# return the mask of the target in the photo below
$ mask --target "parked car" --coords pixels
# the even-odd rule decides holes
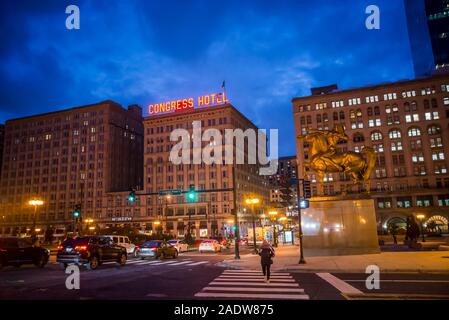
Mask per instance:
[[[107,236],[88,236],[84,237],[78,237],[73,239],[69,239],[63,242],[62,246],[58,246],[57,261],[65,270],[68,264],[73,263],[79,265],[85,265],[88,269],[95,270],[104,262],[114,261],[121,265],[125,265],[127,260],[127,252],[125,248],[116,244]]]
[[[208,251],[217,252],[221,252],[221,247],[220,243],[216,240],[212,239],[206,239],[202,241],[199,247],[199,251],[200,253]]]
[[[21,238],[17,237],[0,237],[0,269],[4,266],[11,265],[17,267],[19,267],[24,264],[34,264],[38,267],[43,268],[47,263],[49,259],[50,253],[48,249],[41,247],[37,247],[32,244],[30,239]]]
[[[185,241],[179,240],[169,240],[168,243],[173,246],[178,250],[178,253],[185,252],[189,251],[188,250],[188,245]]]
[[[160,258],[163,259],[167,257],[177,258],[178,254],[178,251],[176,247],[172,245],[161,240],[156,240],[154,241],[148,241],[144,243],[139,247],[138,252],[139,257],[143,260],[148,257],[152,257],[156,259]]]
[[[132,255],[136,257],[137,257],[137,246],[131,242],[127,236],[110,235],[106,235],[106,237],[108,237],[113,240],[114,243],[120,246],[125,247],[128,255]]]

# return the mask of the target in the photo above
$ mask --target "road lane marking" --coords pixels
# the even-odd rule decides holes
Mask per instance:
[[[243,280],[247,282],[259,282],[264,280],[264,278],[253,279],[235,278],[236,277],[228,278],[222,278],[218,277],[213,281],[230,281],[228,282],[237,281],[241,281]],[[295,280],[293,279],[271,279],[271,281],[276,282],[295,282]]]
[[[266,292],[268,288],[263,288],[245,287],[239,286],[241,287],[207,287],[203,288],[203,290],[208,291],[234,291],[241,292],[239,291],[252,292]],[[304,289],[296,288],[269,288],[270,293],[271,292],[293,293],[304,293]]]
[[[363,292],[352,286],[340,279],[329,273],[317,273],[317,275],[321,278],[326,281],[342,293],[351,294],[363,294]]]
[[[185,264],[193,262],[194,261],[185,261],[181,262],[178,262],[170,265],[173,266],[181,265]]]
[[[229,273],[248,274],[262,274],[262,271],[243,270],[242,270],[225,270],[224,273]],[[273,271],[275,272],[271,272],[271,274],[282,275],[290,275],[290,273],[286,272],[279,272]]]
[[[390,280],[386,279],[384,280],[379,280],[380,282],[384,282],[403,283],[449,283],[449,280],[406,280],[408,279],[400,280]],[[343,280],[346,282],[364,282],[367,280],[354,279],[352,280]]]
[[[210,262],[208,261],[202,261],[198,262],[187,264],[187,266],[194,266],[204,264]]]
[[[140,261],[133,264],[136,265],[144,265],[151,264],[160,263],[160,261],[154,261],[142,260],[144,261]]]
[[[263,274],[259,275],[252,275],[248,276],[238,275],[222,275],[219,277],[225,278],[232,277],[236,278],[249,279],[253,279],[264,278]],[[290,276],[276,276],[270,275],[270,278],[273,279],[292,279],[292,277]]]
[[[209,285],[235,285],[239,285],[244,286],[242,285],[255,286],[278,287],[299,287],[299,283],[278,283],[272,282],[268,283],[250,282],[236,282],[238,281],[233,282],[217,281],[213,280],[215,281],[210,282]]]
[[[178,261],[161,261],[163,262],[155,263],[151,266],[161,265],[165,265],[175,263]]]
[[[242,293],[234,293],[212,292],[200,292],[195,294],[196,297],[217,298],[234,298],[257,299],[278,299],[301,300],[308,300],[309,296],[304,294],[300,295],[301,294],[270,294],[250,293],[246,294]]]

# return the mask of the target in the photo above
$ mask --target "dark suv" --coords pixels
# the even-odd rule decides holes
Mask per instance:
[[[46,265],[49,259],[50,252],[46,249],[41,247],[34,246],[29,239],[14,237],[0,237],[0,270],[3,266],[10,265],[19,267],[23,264],[34,264],[42,269]]]
[[[86,265],[87,268],[93,270],[97,269],[103,262],[107,262],[114,261],[121,265],[125,265],[127,260],[127,255],[126,248],[116,245],[109,237],[99,236],[88,236],[84,237],[78,237],[74,239],[68,239],[64,241],[62,245],[58,247],[57,258],[57,262],[65,269],[67,265],[73,263],[79,265]]]

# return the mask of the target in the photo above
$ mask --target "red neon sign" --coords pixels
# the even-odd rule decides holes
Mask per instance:
[[[192,109],[205,107],[218,105],[223,104],[228,102],[228,101],[224,92],[222,93],[218,93],[200,96],[195,99],[191,97],[183,99],[168,101],[162,103],[152,104],[148,105],[148,113],[151,115],[163,114],[177,112]]]

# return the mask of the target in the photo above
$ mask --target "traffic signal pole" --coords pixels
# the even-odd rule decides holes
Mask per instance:
[[[237,260],[240,260],[239,250],[240,238],[240,227],[238,217],[237,202],[236,181],[235,168],[234,166],[232,171],[233,177],[233,202],[235,218],[234,220],[236,228],[235,231],[235,257],[233,257]]]
[[[306,262],[304,258],[303,241],[302,221],[301,212],[301,207],[300,200],[301,202],[300,182],[302,182],[304,186],[304,179],[299,179],[297,185],[297,191],[298,197],[297,201],[298,201],[297,205],[298,209],[298,221],[299,225],[298,226],[300,250],[300,258],[298,264],[305,264]]]

